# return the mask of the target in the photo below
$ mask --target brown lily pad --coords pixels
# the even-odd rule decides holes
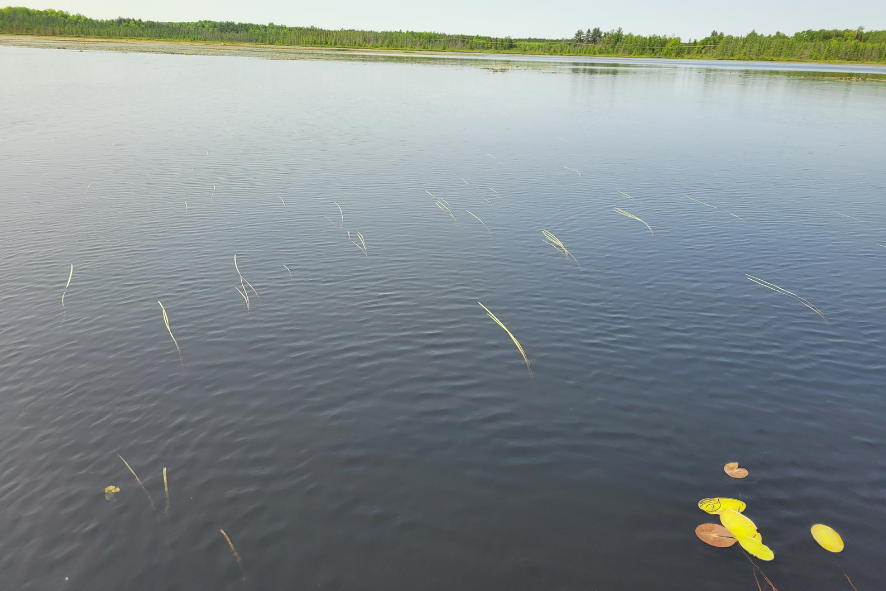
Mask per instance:
[[[724,527],[718,524],[706,523],[698,526],[695,531],[696,535],[705,543],[716,547],[729,547],[736,543],[736,538]]]
[[[737,462],[728,463],[724,466],[724,470],[729,477],[737,478],[744,478],[748,476],[748,470],[744,468],[741,468]]]

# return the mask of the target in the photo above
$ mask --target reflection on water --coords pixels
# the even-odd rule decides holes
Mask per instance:
[[[738,548],[710,549],[693,533],[699,524],[717,520],[697,508],[703,497],[740,497],[776,557],[763,570],[779,589],[841,588],[846,572],[859,589],[875,589],[884,578],[878,525],[886,516],[882,416],[886,266],[883,153],[886,85],[798,78],[839,69],[638,61],[633,63],[358,56],[282,61],[216,57],[54,51],[0,47],[0,336],[2,576],[9,589],[242,589],[351,589],[751,589],[754,575]],[[808,533],[815,522],[833,526],[847,543],[841,555],[825,555]],[[733,460],[750,471],[746,479],[730,479],[722,467]]]

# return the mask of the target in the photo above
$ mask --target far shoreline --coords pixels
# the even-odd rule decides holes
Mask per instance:
[[[471,58],[489,60],[512,60],[529,57],[533,61],[558,63],[567,62],[631,62],[666,61],[692,63],[752,64],[758,67],[770,64],[805,66],[852,66],[861,67],[873,74],[886,74],[886,66],[867,61],[814,61],[714,59],[611,55],[584,56],[510,52],[447,50],[420,50],[279,45],[221,42],[122,38],[22,35],[0,34],[0,47],[26,47],[31,48],[100,51],[177,55],[236,56],[276,60],[298,59],[309,54],[404,56],[443,58]]]

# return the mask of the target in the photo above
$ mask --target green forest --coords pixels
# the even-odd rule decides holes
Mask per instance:
[[[569,39],[519,39],[402,31],[327,30],[318,28],[207,21],[172,23],[119,17],[112,20],[98,20],[62,11],[8,7],[0,10],[0,34],[229,43],[338,48],[441,51],[460,52],[464,51],[561,55],[653,57],[782,61],[832,61],[886,63],[886,31],[865,31],[863,27],[853,30],[810,30],[789,34],[760,35],[754,32],[737,36],[715,31],[703,39],[685,40],[678,37],[635,35],[618,30],[602,31],[598,28],[579,30]]]

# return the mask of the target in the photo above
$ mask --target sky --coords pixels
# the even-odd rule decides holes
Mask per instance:
[[[759,33],[794,32],[807,29],[854,29],[862,25],[868,30],[886,29],[886,0],[746,0],[734,2],[712,2],[708,0],[621,0],[617,1],[581,0],[450,0],[431,2],[407,0],[49,0],[45,2],[25,4],[31,8],[64,10],[96,18],[113,18],[120,16],[161,21],[213,20],[281,24],[291,26],[314,26],[331,29],[349,29],[433,31],[450,34],[481,34],[497,36],[559,38],[572,36],[576,30],[599,27],[605,31],[621,27],[628,33],[680,36],[684,39],[705,37],[713,30],[739,35],[755,30]]]

